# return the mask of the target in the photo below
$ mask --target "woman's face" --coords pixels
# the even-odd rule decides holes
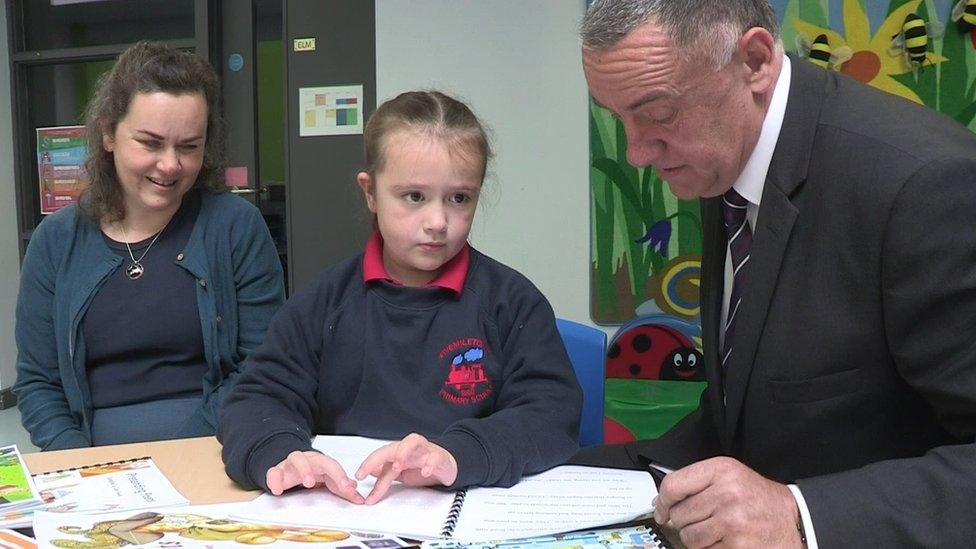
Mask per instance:
[[[114,135],[103,134],[103,148],[113,154],[117,178],[122,190],[126,216],[176,214],[185,193],[193,187],[203,162],[208,116],[208,108],[202,93],[175,95],[164,92],[137,93],[132,99],[125,115],[117,124]]]

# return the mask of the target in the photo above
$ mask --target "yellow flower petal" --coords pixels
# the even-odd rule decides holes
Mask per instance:
[[[849,44],[855,49],[867,49],[870,39],[870,26],[868,18],[859,0],[844,0],[843,9],[844,30]]]
[[[898,75],[908,73],[913,71],[912,65],[906,60],[904,55],[897,55],[899,56],[889,57],[890,61],[882,58],[882,65],[881,72],[888,75]],[[948,58],[932,52],[927,52],[926,57],[925,67],[942,63],[948,61]]]
[[[923,104],[922,100],[914,91],[890,77],[886,75],[880,75],[869,83],[870,85],[881,90],[906,98],[919,104]]]
[[[911,72],[911,68],[905,60],[903,52],[896,55],[891,55],[887,48],[880,51],[876,52],[881,62],[881,67],[880,72],[889,75],[897,75]]]

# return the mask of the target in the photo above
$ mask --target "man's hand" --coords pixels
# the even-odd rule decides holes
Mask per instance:
[[[690,549],[701,547],[802,547],[796,524],[800,516],[793,495],[787,486],[765,478],[734,459],[722,456],[698,462],[668,474],[661,484],[659,495],[654,500],[656,522],[663,525],[668,523],[679,532],[680,539]]]
[[[331,492],[355,504],[363,504],[366,500],[356,491],[356,482],[348,477],[340,464],[330,457],[315,451],[294,451],[278,464],[267,471],[266,476],[266,483],[270,492],[274,495],[279,495],[289,488],[300,485],[306,488],[313,488],[319,485],[323,485]]]
[[[377,478],[373,489],[365,500],[365,504],[373,504],[379,501],[388,491],[394,480],[398,480],[405,484],[414,486],[447,485],[453,484],[457,477],[457,464],[455,458],[445,449],[428,441],[425,437],[413,432],[400,441],[390,443],[374,451],[363,461],[355,475],[356,479],[363,480],[368,474]]]

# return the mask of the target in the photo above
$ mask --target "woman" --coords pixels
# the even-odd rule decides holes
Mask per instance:
[[[222,125],[219,106],[220,88],[215,70],[198,56],[142,41],[123,52],[114,68],[102,78],[86,112],[89,186],[81,201],[48,217],[33,233],[22,268],[16,325],[18,379],[14,388],[23,423],[35,445],[45,450],[214,434],[218,407],[249,352],[262,342],[269,320],[283,301],[283,275],[273,242],[259,212],[250,203],[222,191]]]

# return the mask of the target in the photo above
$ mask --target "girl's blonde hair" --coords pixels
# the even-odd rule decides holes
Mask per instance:
[[[409,91],[385,102],[373,113],[365,127],[364,133],[365,171],[372,177],[383,168],[385,159],[385,146],[389,136],[398,131],[406,130],[425,134],[445,140],[456,146],[449,147],[451,154],[472,155],[480,162],[480,180],[484,179],[488,162],[492,154],[484,127],[466,104],[438,91]]]

